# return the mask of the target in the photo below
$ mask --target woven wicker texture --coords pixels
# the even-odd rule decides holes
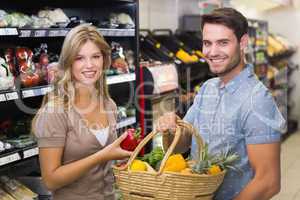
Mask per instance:
[[[143,171],[130,171],[130,165],[137,156],[141,149],[158,133],[153,131],[145,137],[135,150],[129,159],[126,165],[119,167],[114,166],[114,172],[116,179],[116,183],[122,192],[124,200],[210,200],[213,198],[213,194],[224,180],[225,171],[224,171],[216,175],[184,174],[172,172],[163,172],[164,167],[168,158],[172,154],[175,147],[178,142],[181,135],[181,130],[185,129],[195,137],[198,147],[198,151],[201,152],[203,144],[203,141],[199,133],[189,124],[181,120],[177,120],[177,126],[174,138],[165,155],[161,163],[159,171],[157,172],[153,170]],[[198,153],[200,161],[201,159],[201,153]]]

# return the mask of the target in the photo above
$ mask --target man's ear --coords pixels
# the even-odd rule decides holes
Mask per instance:
[[[240,48],[243,52],[248,46],[248,42],[249,38],[248,34],[245,34],[241,37],[240,42]]]

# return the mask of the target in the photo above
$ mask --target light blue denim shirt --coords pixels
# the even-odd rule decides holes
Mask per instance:
[[[230,169],[226,175],[223,183],[216,194],[215,199],[220,200],[231,200],[242,190],[253,177],[254,173],[250,165],[246,148],[247,144],[256,144],[271,143],[280,141],[281,132],[285,129],[285,121],[282,116],[268,89],[257,79],[254,73],[252,65],[247,64],[242,72],[224,86],[222,86],[219,78],[214,78],[205,82],[196,96],[193,104],[186,114],[184,120],[194,125],[199,131],[202,137],[209,146],[209,152],[214,154],[229,148],[240,155],[240,160],[235,163],[235,166],[242,170],[242,175]],[[196,144],[193,138],[191,152],[192,156],[196,156]]]

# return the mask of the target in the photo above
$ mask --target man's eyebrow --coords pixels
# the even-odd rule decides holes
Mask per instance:
[[[220,39],[216,41],[218,42],[227,42],[231,40],[227,38],[223,38],[225,39]]]

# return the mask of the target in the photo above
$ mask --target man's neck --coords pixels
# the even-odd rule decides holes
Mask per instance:
[[[221,84],[224,85],[225,85],[229,82],[235,77],[240,74],[240,72],[244,69],[245,65],[245,63],[242,59],[241,62],[234,68],[229,72],[222,76],[219,76],[221,80]]]

